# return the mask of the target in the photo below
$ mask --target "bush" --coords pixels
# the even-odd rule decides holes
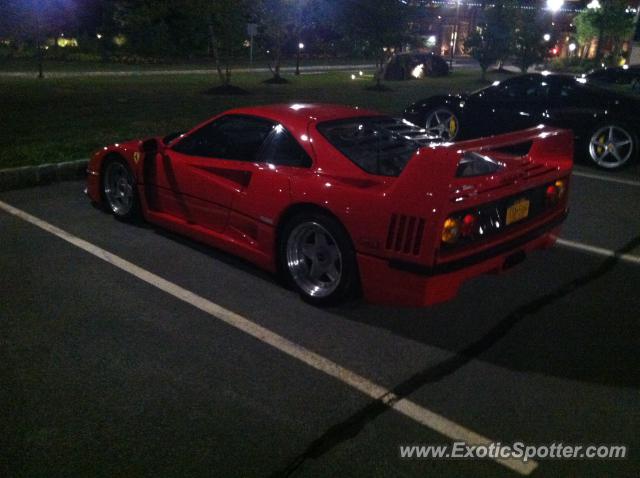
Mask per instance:
[[[555,58],[549,61],[547,68],[553,71],[578,74],[579,73],[583,73],[596,67],[595,61],[591,60],[581,59],[577,57],[572,58]]]

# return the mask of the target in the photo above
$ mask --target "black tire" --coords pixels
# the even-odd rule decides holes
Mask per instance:
[[[140,204],[135,176],[124,159],[114,157],[106,160],[103,166],[101,176],[101,192],[105,207],[119,220],[128,221],[138,221],[141,215]]]
[[[359,291],[360,281],[355,251],[352,242],[344,228],[337,220],[327,214],[316,212],[305,212],[294,215],[284,226],[279,236],[278,251],[279,270],[289,286],[296,290],[305,301],[316,306],[325,306],[338,304],[354,297]],[[339,251],[339,278],[332,280],[337,264],[335,251]],[[325,245],[320,244],[319,236],[325,236]]]
[[[620,122],[614,121],[603,123],[592,129],[586,136],[579,153],[592,165],[604,170],[614,171],[623,169],[636,160],[638,156],[638,139],[632,128]],[[611,131],[613,131],[613,140],[610,140]]]

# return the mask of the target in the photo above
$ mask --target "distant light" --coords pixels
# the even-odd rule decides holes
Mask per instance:
[[[564,0],[547,0],[547,9],[551,11],[552,12],[557,12],[561,10],[561,9],[564,5]]]
[[[102,37],[102,34],[98,33],[96,36],[97,39],[102,39],[103,35]]]
[[[585,84],[588,82],[587,78],[577,78],[576,80],[578,83]]]
[[[545,42],[549,42],[551,38],[551,35],[549,33],[545,33],[547,34],[544,34],[543,38]]]
[[[424,66],[423,64],[419,64],[412,70],[411,74],[413,77],[418,79],[423,77],[424,75]]]
[[[601,8],[601,5],[599,1],[597,0],[593,0],[587,5],[587,9],[597,9]]]
[[[629,65],[627,64],[625,64],[622,66],[623,70],[627,70],[629,69]]]
[[[363,76],[364,75],[363,71],[359,71],[359,76]]]
[[[541,72],[541,75],[544,76],[548,76],[552,73],[550,71],[546,70],[545,70]]]
[[[303,50],[305,46],[304,43],[302,43],[302,42],[298,44],[298,48],[302,50],[302,48]]]
[[[351,77],[352,80],[355,80],[356,79],[356,75],[354,74],[352,74]]]
[[[574,52],[576,50],[577,46],[575,43],[570,43],[568,47],[570,52]]]
[[[493,82],[492,85],[492,86],[496,87],[494,86],[498,86],[500,85],[500,81],[497,81],[497,80]]]

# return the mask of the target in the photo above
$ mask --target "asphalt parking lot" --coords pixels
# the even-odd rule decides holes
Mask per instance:
[[[639,312],[640,308],[640,176],[636,168],[614,176],[580,167],[572,182],[571,213],[562,233],[563,244],[535,255],[506,275],[482,277],[466,284],[453,302],[427,309],[400,309],[357,303],[321,310],[309,306],[267,274],[242,261],[145,224],[127,225],[92,207],[82,193],[83,183],[75,182],[0,193],[0,201],[62,230],[47,230],[0,207],[0,410],[0,476],[470,476],[638,476],[640,440]],[[629,446],[629,458],[621,460],[541,460],[519,467],[491,460],[438,460],[400,459],[400,445],[451,443],[453,436],[471,437],[479,435],[494,442],[620,444]]]

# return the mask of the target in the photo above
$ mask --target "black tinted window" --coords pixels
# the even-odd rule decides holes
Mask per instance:
[[[172,148],[176,151],[188,155],[245,161],[255,161],[263,143],[275,125],[267,120],[250,116],[230,115],[221,118],[203,127],[185,138]]]
[[[546,97],[549,91],[549,86],[544,77],[538,78],[525,77],[507,81],[500,85],[498,88],[499,95],[506,99],[533,99],[537,98],[541,99]]]
[[[398,176],[406,166],[410,159],[417,150],[431,141],[425,130],[404,121],[386,117],[367,117],[327,122],[318,125],[318,130],[328,141],[350,160],[369,173],[390,176]]]
[[[277,125],[274,129],[272,134],[266,144],[260,156],[260,161],[276,165],[304,167],[311,167],[311,159],[306,153],[300,145],[281,125]]]

